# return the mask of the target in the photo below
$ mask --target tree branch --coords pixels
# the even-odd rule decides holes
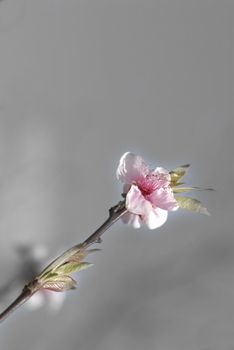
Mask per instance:
[[[58,266],[62,264],[66,260],[68,256],[75,253],[76,251],[81,249],[85,250],[90,246],[96,243],[101,243],[101,237],[104,233],[107,230],[122,216],[128,211],[125,207],[125,201],[120,201],[116,206],[112,207],[109,211],[109,216],[105,222],[91,235],[82,243],[74,246],[61,255],[57,258],[44,269],[35,279],[27,284],[23,289],[20,295],[16,298],[14,302],[7,307],[0,315],[0,322],[4,321],[5,319],[19,307],[25,303],[30,297],[42,288],[43,284],[39,283],[39,278],[45,274],[46,272],[51,270],[54,266]]]

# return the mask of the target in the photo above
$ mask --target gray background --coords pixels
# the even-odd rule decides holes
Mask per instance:
[[[210,209],[211,217],[188,214],[182,211],[171,214],[167,223],[159,230],[149,231],[144,227],[137,231],[118,222],[106,235],[102,247],[103,251],[91,258],[95,266],[80,275],[80,283],[77,291],[69,293],[61,312],[53,316],[46,307],[34,313],[22,308],[1,325],[0,350],[78,350],[143,350],[234,350],[234,243],[233,220],[234,198],[233,84],[233,1],[101,0],[2,0],[0,4],[0,273],[2,286],[13,275],[18,263],[14,247],[21,243],[43,244],[47,246],[52,257],[85,238],[106,218],[108,208],[120,199],[121,185],[116,182],[115,171],[120,157],[127,149],[140,154],[153,166],[161,165],[170,169],[177,165],[190,162],[192,167],[187,179],[190,184],[216,188],[216,193],[203,192],[196,195]],[[2,308],[7,305],[6,301],[1,303]]]

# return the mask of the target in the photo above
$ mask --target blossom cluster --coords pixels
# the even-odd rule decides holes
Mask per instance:
[[[123,195],[126,199],[126,207],[128,211],[122,218],[125,223],[131,224],[136,228],[140,227],[141,223],[145,223],[149,229],[155,229],[163,225],[167,219],[169,211],[176,211],[180,207],[188,210],[205,214],[208,214],[207,210],[201,204],[198,200],[192,198],[175,196],[178,193],[186,192],[199,188],[189,187],[177,187],[183,184],[179,181],[186,172],[186,168],[190,165],[181,166],[170,172],[162,167],[157,167],[152,170],[147,166],[141,157],[130,152],[126,152],[121,158],[116,172],[117,178],[124,184],[123,189]]]

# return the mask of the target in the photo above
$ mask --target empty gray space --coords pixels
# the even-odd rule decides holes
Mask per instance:
[[[0,280],[3,286],[14,274],[20,263],[14,247],[23,244],[44,244],[52,257],[85,238],[106,219],[109,207],[120,199],[121,187],[114,176],[120,156],[127,151],[139,153],[153,166],[163,166],[169,169],[190,162],[191,168],[186,179],[188,184],[215,188],[216,192],[200,192],[194,195],[212,212],[210,217],[187,213],[183,211],[172,213],[164,227],[150,232],[145,226],[137,230],[119,223],[105,234],[101,252],[91,257],[94,267],[78,275],[79,283],[77,291],[69,292],[60,313],[52,314],[46,305],[37,311],[29,312],[24,306],[0,326],[0,350],[208,350],[234,350],[234,185],[233,52],[233,1],[123,0],[1,0],[0,5]],[[0,302],[2,310],[20,290],[16,289],[11,295]]]

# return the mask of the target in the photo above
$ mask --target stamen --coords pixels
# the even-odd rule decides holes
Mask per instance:
[[[160,188],[166,188],[168,185],[166,180],[165,182],[165,175],[163,174],[156,174],[152,173],[145,176],[145,177],[138,180],[137,183],[138,188],[139,188],[144,196],[150,195],[152,193],[157,189]]]

